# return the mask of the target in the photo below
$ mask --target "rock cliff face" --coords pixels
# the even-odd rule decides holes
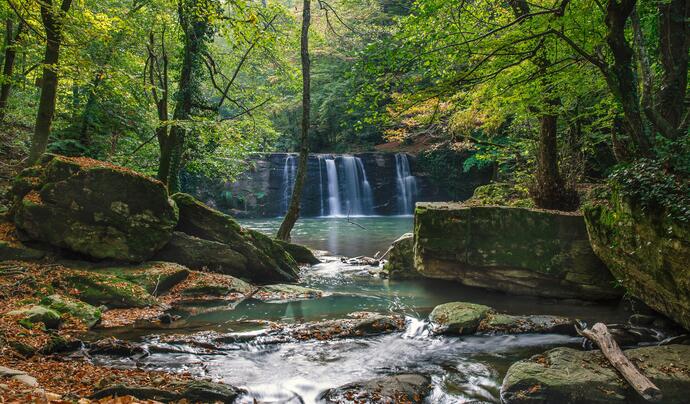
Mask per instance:
[[[454,280],[466,285],[504,291],[517,294],[562,298],[573,298],[595,300],[614,298],[622,294],[622,290],[614,288],[614,280],[608,270],[593,252],[588,239],[583,217],[577,214],[521,208],[492,207],[488,206],[470,207],[452,203],[419,203],[415,211],[414,239],[414,257],[416,270],[425,277]]]
[[[416,201],[429,201],[448,200],[450,196],[419,169],[415,155],[384,153],[357,153],[348,155],[328,154],[311,154],[308,161],[307,179],[302,197],[302,216],[355,215],[388,215],[411,214]],[[282,216],[287,208],[297,167],[297,154],[273,153],[252,155],[247,162],[249,169],[234,183],[219,183],[208,180],[188,181],[184,191],[194,195],[206,203],[237,216],[272,217]],[[470,197],[475,188],[490,181],[491,170],[482,171],[474,169],[460,177],[468,194],[457,196],[462,200]]]
[[[609,268],[613,274],[629,293],[638,298],[654,309],[664,314],[690,330],[690,224],[673,219],[667,212],[661,211],[643,210],[614,191],[609,199],[588,205],[585,209],[585,216],[592,246],[595,252]]]

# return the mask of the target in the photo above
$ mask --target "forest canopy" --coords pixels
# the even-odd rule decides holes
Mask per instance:
[[[690,3],[686,0],[635,1],[631,0],[463,1],[427,0],[333,0],[314,2],[309,40],[311,49],[311,117],[308,142],[312,152],[348,152],[378,149],[421,152],[421,158],[437,170],[463,170],[494,165],[498,176],[527,188],[538,206],[571,210],[577,206],[576,184],[608,175],[616,165],[649,159],[684,177],[690,171],[687,85]],[[301,80],[299,38],[302,1],[201,0],[7,0],[0,10],[5,26],[0,113],[5,124],[2,145],[31,160],[48,151],[111,161],[155,176],[178,190],[180,171],[230,179],[243,169],[242,159],[252,151],[298,151],[300,142]],[[457,168],[448,153],[471,151],[472,157]]]

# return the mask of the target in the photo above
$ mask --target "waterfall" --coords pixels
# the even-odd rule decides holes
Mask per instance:
[[[344,196],[344,205],[340,207],[340,212],[345,215],[358,216],[371,215],[373,212],[373,200],[371,187],[367,179],[363,164],[360,158],[352,156],[340,156],[342,180]]]
[[[296,156],[287,153],[285,160],[283,168],[283,180],[281,189],[282,193],[282,215],[286,214],[288,209],[296,176]]]
[[[414,205],[417,194],[417,186],[416,179],[411,171],[407,154],[403,153],[398,153],[395,155],[396,165],[397,197],[398,203],[398,213],[402,215],[408,215],[413,213]]]
[[[318,161],[319,179],[320,204],[320,216],[324,216],[324,202],[323,185],[322,166],[323,158],[322,154],[317,156]]]
[[[327,172],[327,181],[329,216],[341,216],[338,178],[337,169],[334,158],[332,157],[325,160]]]

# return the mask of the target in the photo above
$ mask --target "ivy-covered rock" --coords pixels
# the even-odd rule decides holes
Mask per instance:
[[[569,403],[641,403],[645,402],[610,364],[600,351],[581,351],[569,348],[557,348],[513,364],[509,369],[504,379],[501,389],[501,400],[507,404],[538,403],[554,404]],[[625,355],[663,392],[663,403],[687,403],[690,389],[690,345],[667,345],[626,350]]]
[[[94,326],[100,322],[102,312],[97,308],[87,303],[65,296],[57,294],[53,294],[42,299],[40,304],[62,314],[68,314],[83,321],[89,328]]]
[[[679,323],[690,331],[690,220],[683,218],[683,214],[674,214],[672,206],[665,207],[658,203],[644,203],[634,199],[634,195],[626,196],[620,186],[614,185],[614,190],[604,199],[592,202],[585,207],[584,211],[592,247],[596,253],[608,267],[627,292],[643,301],[647,305]],[[685,185],[690,189],[690,184]]]
[[[96,258],[109,258],[130,261],[142,261],[149,258],[168,241],[177,222],[177,213],[162,183],[124,168],[88,158],[76,158],[45,154],[38,165],[26,170],[16,179],[13,190],[17,201],[14,211],[14,223],[31,238]]]
[[[6,315],[12,317],[16,317],[21,324],[31,327],[32,326],[39,323],[43,323],[47,329],[57,329],[61,323],[61,317],[59,313],[49,308],[38,305],[33,306],[24,308],[8,312]]]
[[[467,206],[457,203],[418,203],[415,213],[414,257],[416,270],[425,277],[441,279],[454,280],[466,285],[504,291],[509,293],[557,298],[575,298],[585,300],[600,300],[618,298],[624,291],[614,288],[614,279],[606,267],[592,250],[583,218],[581,214],[521,208],[478,206]]]
[[[392,243],[388,257],[388,261],[384,265],[384,271],[386,271],[390,279],[413,279],[422,277],[414,268],[414,239],[412,233],[406,233]]]
[[[100,273],[96,271],[80,270],[68,270],[63,273],[59,282],[61,287],[79,299],[95,306],[105,305],[109,308],[138,308],[154,305],[157,301],[145,288],[141,286],[112,274]]]
[[[492,309],[487,306],[464,302],[452,302],[436,306],[433,310],[429,317],[432,327],[433,332],[439,334],[458,334],[460,335],[471,334],[477,331],[480,323],[489,313]]]
[[[181,263],[193,269],[207,269],[260,283],[279,282],[292,282],[298,279],[298,265],[282,246],[271,238],[256,231],[241,227],[232,217],[210,208],[189,195],[179,193],[172,196],[179,209],[179,221],[172,242],[158,255],[159,259]]]

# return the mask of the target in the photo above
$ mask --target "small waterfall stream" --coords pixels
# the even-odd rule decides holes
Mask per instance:
[[[417,184],[415,176],[411,172],[408,155],[404,153],[398,153],[395,155],[396,165],[397,196],[398,202],[398,213],[402,215],[408,215],[413,213],[417,194]]]
[[[296,176],[297,162],[296,155],[288,154],[285,159],[283,171],[282,198],[282,214],[284,215],[287,211],[289,206],[292,193],[294,186]]]

